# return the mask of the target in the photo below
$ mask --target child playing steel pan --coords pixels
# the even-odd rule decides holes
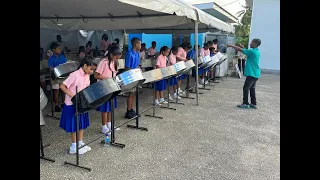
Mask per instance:
[[[113,46],[109,46],[107,55],[105,56],[99,64],[95,73],[94,77],[99,81],[109,78],[114,78],[116,75],[118,70],[117,63],[116,61],[120,58],[122,54],[119,47],[112,45]],[[106,133],[110,130],[111,130],[111,99],[100,106],[96,109],[97,111],[101,112],[102,123],[101,132],[105,134]],[[117,99],[115,96],[114,101],[114,108],[117,108]]]
[[[169,80],[169,84],[170,86],[168,87],[170,92],[170,87],[172,87],[172,90],[169,95],[169,100],[174,101],[172,100],[177,98],[180,99],[182,98],[176,93],[178,80],[177,77],[171,77]],[[169,66],[172,65],[176,64],[176,56],[178,52],[178,48],[177,46],[173,46],[170,51],[169,60],[169,64],[168,64]],[[171,95],[172,94],[174,95]]]
[[[71,100],[74,95],[75,97],[76,91],[76,86],[78,92],[84,89],[90,85],[90,80],[89,75],[93,73],[96,68],[96,64],[92,62],[93,58],[84,58],[82,61],[78,70],[71,73],[67,79],[60,85],[60,89],[65,93],[65,99],[60,120],[60,127],[66,131],[67,133],[71,132],[72,139],[72,143],[69,149],[69,154],[76,154],[76,124],[75,126],[76,120],[76,109]],[[92,149],[89,146],[84,146],[83,139],[83,130],[89,127],[90,123],[89,116],[88,112],[78,115],[79,131],[78,140],[79,146],[83,146],[83,148],[79,149],[79,154],[83,154]]]
[[[166,79],[162,79],[162,80],[156,82],[155,85],[155,104],[163,103],[166,104],[169,103],[163,99],[164,95],[163,92],[166,88]],[[168,54],[169,56],[169,48],[166,46],[162,46],[160,50],[160,54],[157,59],[156,68],[162,68],[166,67],[167,59]],[[159,96],[160,93],[160,100],[158,100]]]

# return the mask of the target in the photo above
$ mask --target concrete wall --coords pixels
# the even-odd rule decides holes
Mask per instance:
[[[261,53],[260,66],[261,69],[280,70],[280,2],[276,0],[254,0],[253,5],[253,10],[251,26],[250,37],[250,41],[255,38],[259,38],[262,42],[260,48],[259,48]]]
[[[137,37],[142,40],[142,43],[146,43],[146,46],[147,50],[150,46],[151,48],[151,43],[152,41],[156,41],[157,45],[156,48],[157,52],[160,52],[160,48],[163,46],[168,46],[170,49],[172,45],[172,34],[146,34],[142,33],[144,34],[129,34],[128,45],[128,49],[130,49],[132,48],[131,44],[131,40],[133,37]]]

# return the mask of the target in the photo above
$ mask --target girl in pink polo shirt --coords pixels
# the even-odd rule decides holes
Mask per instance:
[[[99,64],[96,71],[94,77],[99,80],[98,81],[109,78],[115,78],[118,70],[117,64],[117,60],[121,57],[122,54],[120,48],[116,46],[110,46],[107,54]],[[96,109],[97,111],[101,112],[102,124],[101,130],[104,134],[111,130],[111,100],[109,100]],[[114,108],[117,108],[117,99],[115,96],[114,101]]]
[[[76,110],[71,100],[76,93],[76,86],[79,92],[84,89],[90,85],[90,80],[89,75],[93,73],[96,68],[96,64],[92,60],[94,58],[84,58],[78,70],[71,73],[67,79],[60,85],[60,89],[65,93],[65,99],[61,116],[60,121],[60,127],[64,129],[67,133],[71,132],[72,138],[72,143],[69,149],[70,154],[76,154],[76,135],[75,131],[76,131],[75,123],[76,117],[75,119]],[[78,118],[79,126],[79,133],[78,140],[79,146],[83,146],[84,144],[82,140],[83,138],[83,130],[90,126],[89,116],[88,111],[87,113],[79,114]],[[79,149],[79,154],[83,154],[92,149],[88,146],[84,146],[83,148]]]
[[[164,95],[163,92],[166,88],[166,81],[164,78],[163,80],[157,81],[155,84],[155,104],[163,103],[166,104],[169,103],[163,99]],[[169,48],[166,46],[162,46],[160,50],[160,54],[157,59],[156,68],[162,68],[166,67],[167,59],[168,54],[169,56]],[[158,99],[158,98],[160,92],[160,103]]]
[[[169,86],[170,84],[169,90],[170,92],[170,87],[172,87],[172,90],[170,95],[169,93],[169,100],[173,101],[173,99],[177,99],[175,98],[181,99],[181,98],[176,92],[178,81],[177,77],[171,77],[169,80]],[[176,56],[178,52],[178,48],[177,46],[173,46],[170,51],[169,60],[169,66],[172,65],[176,64]],[[172,94],[174,95],[172,97],[171,93]]]
[[[187,58],[187,54],[188,52],[192,47],[190,43],[182,43],[178,49],[178,51],[176,57],[177,61],[185,61],[189,60]],[[183,74],[179,77],[178,84],[178,92],[180,95],[184,95],[185,94],[184,91],[182,91],[180,87],[181,85],[182,80],[186,78],[187,78],[188,75],[187,74]]]

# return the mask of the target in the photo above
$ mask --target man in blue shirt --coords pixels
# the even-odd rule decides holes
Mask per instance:
[[[131,39],[132,49],[127,52],[125,59],[125,67],[127,70],[137,68],[140,66],[140,58],[141,40],[138,38],[135,37]],[[130,119],[136,116],[136,112],[133,110],[133,106],[135,98],[135,89],[134,87],[131,91],[130,89],[129,95],[127,101],[127,111],[125,115],[125,118]]]
[[[245,49],[241,44],[240,47],[232,45],[228,45],[228,47],[231,47],[238,51],[240,51],[247,56],[246,66],[245,67],[244,72],[244,76],[247,76],[245,83],[243,87],[243,102],[242,104],[237,106],[237,107],[242,108],[251,108],[256,109],[256,101],[255,88],[258,78],[260,78],[260,70],[259,66],[260,60],[260,52],[258,48],[261,44],[261,40],[259,39],[253,39],[250,44],[250,49]],[[248,100],[249,90],[250,92],[251,104],[249,104]]]
[[[51,51],[52,49],[53,54],[48,60],[48,66],[51,68],[53,68],[61,64],[66,63],[67,60],[64,55],[61,54],[61,48],[59,44],[55,42],[53,42],[50,46]],[[55,112],[61,112],[61,108],[58,106],[59,94],[59,84],[58,82],[53,80],[51,85],[54,95],[55,108]]]

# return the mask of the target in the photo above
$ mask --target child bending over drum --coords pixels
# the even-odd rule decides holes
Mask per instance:
[[[89,57],[83,59],[78,70],[71,73],[67,79],[60,85],[60,89],[66,94],[61,116],[60,121],[60,127],[66,131],[67,133],[71,132],[72,138],[72,143],[69,149],[69,154],[76,154],[76,124],[75,126],[76,120],[76,109],[71,100],[76,93],[76,86],[78,92],[79,92],[90,85],[90,80],[89,75],[93,73],[97,66],[92,60],[94,59]],[[86,129],[90,124],[89,116],[88,112],[81,114],[80,113],[78,117],[79,129],[78,139],[79,147],[84,146],[84,147],[79,150],[79,154],[83,154],[92,149],[88,146],[85,146],[83,140],[83,129]]]
[[[169,86],[170,84],[169,90],[170,92],[170,87],[172,87],[172,90],[169,95],[169,100],[173,101],[173,97],[175,100],[176,98],[181,99],[181,97],[176,93],[178,81],[177,77],[171,77],[169,80]],[[169,60],[169,65],[172,65],[176,64],[176,56],[178,52],[178,48],[177,46],[173,46],[170,51]],[[173,94],[173,96],[170,95]]]
[[[120,48],[116,46],[113,45],[108,47],[108,52],[105,57],[101,60],[94,75],[95,78],[99,81],[104,80],[102,79],[112,78],[116,77],[116,76],[118,69],[117,65],[117,61],[121,56],[122,54]],[[111,130],[111,100],[109,100],[96,109],[96,110],[101,112],[102,123],[101,132],[105,134],[106,133],[110,130]],[[112,100],[114,100],[114,108],[117,108],[117,99],[116,97]]]
[[[164,95],[163,92],[166,88],[166,79],[162,79],[162,80],[156,82],[155,85],[155,104],[163,103],[166,104],[169,103],[163,99]],[[169,54],[169,48],[166,46],[162,46],[160,50],[160,54],[157,59],[156,68],[162,68],[166,67],[167,57]],[[160,101],[158,100],[159,94],[160,92]]]

